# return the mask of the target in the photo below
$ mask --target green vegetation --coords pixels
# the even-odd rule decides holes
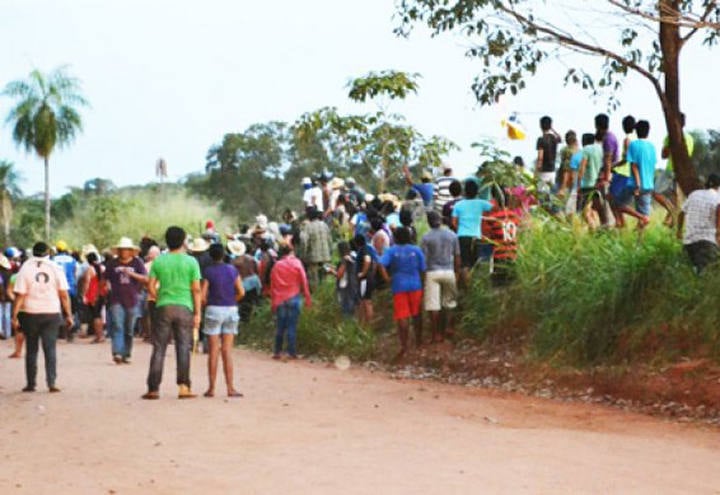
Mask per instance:
[[[22,147],[28,152],[34,151],[44,162],[45,189],[44,196],[45,218],[45,239],[50,241],[51,217],[51,201],[49,187],[49,159],[56,146],[64,147],[72,143],[77,133],[82,131],[82,121],[78,108],[88,104],[82,95],[79,80],[67,74],[66,68],[60,67],[47,74],[34,69],[26,79],[13,81],[6,85],[3,94],[15,100],[15,105],[9,112],[6,120],[13,126],[13,139],[17,145]]]
[[[463,302],[463,328],[466,333],[480,340],[515,341],[524,346],[530,357],[559,364],[588,365],[604,362],[617,364],[637,361],[668,362],[683,356],[706,357],[720,361],[720,337],[717,330],[719,317],[714,295],[720,287],[720,269],[708,270],[700,279],[694,275],[682,252],[680,243],[665,228],[655,227],[648,230],[640,243],[635,232],[586,234],[573,227],[550,221],[537,221],[530,229],[522,231],[520,253],[516,269],[516,283],[506,289],[494,289],[487,278],[480,276]]]
[[[229,220],[223,217],[218,208],[211,205],[207,202],[193,197],[180,186],[165,185],[162,189],[158,187],[142,188],[127,188],[106,194],[80,193],[71,199],[66,196],[66,201],[73,203],[73,210],[70,218],[56,229],[55,238],[67,240],[75,248],[85,243],[93,243],[100,249],[112,246],[122,236],[128,236],[136,240],[148,236],[161,242],[166,228],[170,225],[179,225],[192,235],[197,235],[204,230],[204,222],[212,218],[220,232],[233,226]]]
[[[678,183],[688,195],[695,187],[695,172],[684,142],[681,120],[680,94],[681,80],[680,68],[683,49],[699,37],[706,46],[715,46],[720,38],[720,4],[706,0],[610,0],[597,8],[593,26],[580,25],[570,16],[559,20],[557,2],[535,2],[528,0],[401,0],[396,3],[398,26],[395,33],[406,37],[417,24],[427,26],[435,36],[449,31],[469,37],[471,48],[466,51],[467,56],[480,60],[480,73],[472,86],[480,105],[493,105],[508,93],[514,95],[526,88],[528,80],[536,75],[545,62],[558,58],[566,69],[564,83],[576,84],[596,95],[607,95],[611,107],[616,105],[626,77],[631,73],[644,79],[656,95],[663,112]]]
[[[353,176],[359,184],[372,191],[399,190],[405,186],[401,171],[405,163],[417,169],[438,167],[446,155],[458,146],[441,136],[425,136],[405,121],[403,116],[387,112],[383,101],[402,99],[418,90],[417,75],[385,70],[351,81],[348,97],[355,102],[364,102],[369,99],[378,100],[378,111],[367,114],[340,115],[335,108],[323,108],[303,114],[294,123],[270,122],[253,124],[243,132],[226,134],[220,143],[211,147],[208,153],[205,174],[192,175],[186,183],[191,190],[219,203],[223,211],[238,221],[249,222],[261,212],[272,218],[279,218],[285,208],[301,211],[301,194],[288,195],[288,191],[300,191],[300,180],[327,171],[343,177]]]
[[[373,331],[362,328],[355,319],[344,319],[340,313],[339,306],[335,298],[335,287],[331,280],[326,280],[313,296],[313,305],[311,309],[302,308],[297,336],[299,353],[307,355],[316,355],[326,357],[334,357],[340,355],[346,355],[354,360],[362,360],[371,358],[375,351],[376,335]],[[268,302],[256,311],[249,324],[241,324],[238,342],[259,349],[270,352],[272,348],[275,331],[274,321]]]

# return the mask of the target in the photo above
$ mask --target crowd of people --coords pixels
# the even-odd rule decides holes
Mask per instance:
[[[595,132],[583,134],[578,144],[577,132],[567,131],[564,148],[549,116],[540,119],[542,135],[537,141],[536,184],[489,182],[482,172],[460,179],[445,165],[439,178],[424,170],[417,181],[407,165],[401,170],[407,186],[405,195],[367,193],[351,176],[343,179],[328,173],[302,179],[303,216],[286,209],[278,223],[258,214],[253,225],[241,225],[237,232],[220,234],[209,220],[202,234],[191,239],[181,227],[168,227],[162,244],[144,237],[137,245],[126,236],[103,254],[90,243],[73,252],[63,240],[53,247],[39,241],[29,253],[10,246],[0,258],[0,274],[3,284],[0,338],[15,338],[14,358],[19,358],[26,343],[26,392],[35,391],[39,345],[43,347],[48,389],[58,392],[55,347],[58,336],[73,340],[77,334],[99,344],[110,338],[110,358],[119,365],[132,363],[133,339],[142,338],[153,345],[144,399],[158,399],[167,345],[174,341],[179,398],[195,398],[190,381],[190,355],[200,340],[208,356],[208,386],[205,397],[215,396],[217,368],[221,359],[228,397],[242,397],[234,385],[231,350],[240,325],[252,319],[257,305],[269,303],[275,316],[276,331],[272,358],[298,359],[297,328],[302,306],[312,305],[312,293],[332,278],[339,312],[364,324],[374,322],[377,291],[390,293],[399,343],[398,361],[408,353],[412,327],[416,347],[428,343],[423,336],[423,311],[427,313],[431,327],[429,343],[439,343],[453,334],[459,291],[469,286],[471,271],[480,265],[488,270],[496,287],[512,282],[518,234],[533,204],[560,215],[581,213],[591,227],[611,224],[624,227],[626,215],[637,219],[640,230],[647,225],[653,198],[670,211],[670,223],[675,221],[671,199],[655,188],[657,156],[649,137],[649,122],[628,117],[621,122],[626,135],[621,145],[610,129],[607,115],[595,117]],[[712,175],[704,188],[691,194],[678,217],[678,232],[698,274],[717,258],[717,236],[720,223],[720,177]],[[564,208],[543,199],[551,194]],[[685,139],[691,153],[691,137]]]

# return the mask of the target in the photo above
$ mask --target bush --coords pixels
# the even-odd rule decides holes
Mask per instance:
[[[327,279],[313,294],[313,305],[311,309],[302,308],[298,327],[297,340],[298,352],[307,355],[315,355],[331,358],[341,355],[346,355],[354,360],[365,360],[373,355],[375,348],[375,335],[370,331],[363,328],[354,318],[348,319],[342,317],[335,295],[334,281]],[[250,323],[241,325],[238,342],[259,349],[272,350],[275,331],[274,318],[270,309],[270,305],[267,301],[253,315]]]
[[[603,362],[613,363],[646,360],[666,361],[685,355],[720,359],[720,344],[717,330],[718,316],[714,296],[720,288],[720,271],[708,270],[701,278],[695,277],[678,243],[667,229],[659,227],[649,229],[640,243],[635,232],[601,232],[586,235],[574,227],[552,221],[536,221],[530,228],[522,231],[514,285],[502,290],[492,289],[487,277],[480,275],[463,301],[464,313],[462,320],[465,332],[482,340],[510,334],[524,336],[532,357],[559,363],[581,365]]]

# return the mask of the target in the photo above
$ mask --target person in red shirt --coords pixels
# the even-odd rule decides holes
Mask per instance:
[[[517,257],[517,235],[520,223],[520,218],[515,210],[502,206],[503,201],[497,200],[496,205],[487,217],[487,232],[483,229],[484,234],[493,247],[492,257],[493,263],[492,280],[495,285],[505,285],[511,280],[513,267]]]
[[[270,293],[272,310],[276,315],[276,332],[273,359],[280,359],[285,333],[287,333],[287,352],[291,359],[297,359],[296,342],[296,333],[300,312],[300,301],[301,293],[304,298],[306,308],[311,308],[311,298],[306,274],[301,261],[294,255],[292,247],[283,242],[278,249],[278,259],[271,268],[270,279]]]

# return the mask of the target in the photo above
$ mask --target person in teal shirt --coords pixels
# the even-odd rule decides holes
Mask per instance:
[[[494,206],[488,201],[477,198],[479,190],[479,181],[466,180],[464,185],[465,197],[454,205],[452,213],[452,228],[457,232],[460,249],[463,279],[467,282],[467,276],[469,271],[475,264],[477,260],[477,243],[481,236],[481,225],[483,213],[491,211]]]
[[[592,228],[596,225],[590,208],[586,208],[590,200],[592,203],[592,209],[596,211],[601,218],[604,216],[603,205],[597,185],[599,177],[603,164],[603,150],[600,143],[596,139],[596,135],[592,133],[585,133],[582,137],[582,157],[577,177],[578,200],[577,202],[578,212],[584,212],[584,216],[587,222]]]
[[[657,153],[655,147],[648,139],[650,128],[649,122],[645,120],[639,120],[636,125],[636,132],[638,139],[630,143],[627,154],[627,161],[631,166],[631,176],[629,182],[629,186],[634,192],[636,199],[636,210],[641,214],[647,217],[650,215],[652,198],[654,192],[655,170],[657,162]]]
[[[148,291],[150,296],[156,299],[156,309],[153,320],[152,343],[153,347],[147,383],[148,390],[142,399],[158,399],[166,350],[172,332],[176,348],[178,397],[184,399],[197,397],[191,392],[190,371],[190,355],[195,331],[199,328],[201,316],[201,305],[200,268],[197,260],[186,253],[184,247],[186,232],[180,227],[172,226],[167,229],[165,237],[169,252],[156,258],[153,263],[149,274]]]

